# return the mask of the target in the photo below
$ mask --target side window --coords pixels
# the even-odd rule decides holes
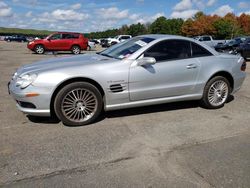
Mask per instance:
[[[69,34],[62,34],[62,39],[71,39],[73,37]]]
[[[124,40],[131,38],[128,36],[122,36],[121,39],[126,39]]]
[[[50,39],[52,40],[56,40],[61,39],[61,34],[55,34],[51,36]]]
[[[75,39],[79,38],[79,35],[77,34],[62,34],[62,38],[65,39]]]
[[[165,40],[167,41],[162,41],[156,44],[149,49],[144,53],[144,57],[153,57],[157,60],[155,61],[173,60],[178,59],[183,59],[191,57],[191,52],[190,43],[189,41],[181,40]]]
[[[201,37],[200,41],[211,41],[211,38],[209,37]]]
[[[213,54],[201,46],[195,43],[191,42],[192,50],[192,57],[197,57],[210,56]]]

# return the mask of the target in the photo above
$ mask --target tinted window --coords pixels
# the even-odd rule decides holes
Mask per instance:
[[[129,39],[131,37],[127,36],[122,36],[121,39]]]
[[[79,34],[62,34],[62,38],[65,39],[74,39],[79,38]]]
[[[61,39],[61,34],[55,34],[51,36],[50,39],[53,40]]]
[[[202,37],[200,41],[211,41],[211,38],[209,37]]]
[[[197,44],[193,43],[191,43],[192,49],[192,57],[196,57],[211,56],[212,54],[210,52],[201,46]]]
[[[179,40],[165,40],[167,41],[162,41],[156,44],[144,53],[144,57],[153,57],[157,60],[155,61],[160,61],[176,59],[183,59],[191,57],[191,52],[190,43],[189,41]]]

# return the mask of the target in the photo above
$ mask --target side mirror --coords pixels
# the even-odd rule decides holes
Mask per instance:
[[[139,66],[148,65],[152,64],[151,65],[156,63],[156,59],[152,57],[144,57],[142,58],[137,60],[137,65]]]
[[[51,41],[51,39],[49,38],[46,39],[49,41]]]

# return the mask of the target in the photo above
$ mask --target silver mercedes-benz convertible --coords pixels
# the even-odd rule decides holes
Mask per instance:
[[[240,56],[220,54],[211,48],[195,40],[179,36],[163,35],[144,35],[135,37],[131,39],[113,46],[99,53],[67,57],[61,57],[35,63],[21,67],[17,71],[13,76],[8,87],[10,93],[17,102],[17,108],[24,113],[36,116],[48,116],[55,114],[65,125],[83,125],[91,123],[97,119],[103,109],[106,111],[120,109],[165,103],[169,102],[191,100],[200,100],[202,105],[207,108],[214,109],[222,107],[226,102],[229,96],[239,90],[245,78],[246,61]]]

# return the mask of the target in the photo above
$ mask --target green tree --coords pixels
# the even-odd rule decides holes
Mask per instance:
[[[218,19],[218,20],[214,22],[214,25],[213,23],[215,30],[216,28],[216,32],[215,36],[216,38],[225,39],[227,38],[228,39],[233,37],[233,32],[234,34],[235,27],[234,23],[229,20],[226,20],[225,18],[222,18]]]
[[[167,22],[166,24],[166,19],[163,15],[162,17],[157,18],[151,25],[149,28],[150,33],[155,34],[162,34],[166,33],[166,28]]]
[[[144,25],[140,23],[136,24],[134,24],[130,25],[127,31],[127,34],[134,36],[145,34],[147,33],[146,29]]]

